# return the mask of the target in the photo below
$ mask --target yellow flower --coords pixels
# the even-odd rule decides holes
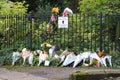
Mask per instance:
[[[45,46],[48,47],[52,47],[52,45],[47,42],[43,42],[45,43],[41,44],[41,47]]]
[[[64,52],[62,51],[64,50],[60,49],[61,52]]]
[[[48,42],[43,42],[43,44],[48,44]]]
[[[59,11],[58,7],[54,7],[52,10],[53,13],[59,13]]]

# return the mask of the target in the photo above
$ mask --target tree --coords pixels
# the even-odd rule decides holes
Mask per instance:
[[[91,14],[94,14],[102,12],[106,14],[115,13],[119,13],[120,11],[120,7],[119,9],[120,5],[120,1],[118,0],[83,0],[79,2],[79,9],[82,13],[83,12]]]
[[[28,6],[29,5],[25,5],[24,6],[25,2],[13,2],[6,0],[2,1],[0,1],[0,8],[1,6],[0,11],[0,15],[8,15],[13,14],[11,15],[18,14],[25,14],[27,12]]]
[[[58,7],[60,11],[61,14],[65,7],[67,7],[69,3],[67,0],[52,0],[51,2],[50,0],[38,0],[36,2],[37,5],[39,6],[36,8],[37,12],[40,12],[40,11],[43,12],[44,11],[44,8],[47,12],[51,12],[51,11],[53,7]],[[41,11],[42,10],[42,11]]]
[[[74,13],[78,13],[79,11],[78,6],[80,5],[77,3],[81,0],[69,0],[68,7],[74,11]]]

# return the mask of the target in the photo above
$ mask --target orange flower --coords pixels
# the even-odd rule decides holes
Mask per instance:
[[[101,50],[98,54],[99,57],[102,57],[103,55],[103,50],[101,53]]]
[[[52,10],[53,13],[59,13],[59,11],[58,7],[54,7]]]

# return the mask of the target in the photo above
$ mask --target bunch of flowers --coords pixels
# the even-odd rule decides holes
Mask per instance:
[[[59,13],[59,8],[58,7],[54,7],[52,10],[52,13],[50,21],[53,22],[55,22],[56,21],[55,16],[56,15]]]
[[[59,14],[59,8],[58,7],[54,7],[53,9],[52,7],[52,14],[48,25],[47,25],[49,29],[50,33],[51,33],[57,29],[56,25],[56,21],[57,21],[55,17]],[[73,12],[70,8],[66,7],[63,12],[62,15],[64,17],[68,16],[68,14],[73,14]]]
[[[73,12],[70,8],[66,7],[63,12],[62,15],[64,17],[68,15],[69,14],[73,14]]]
[[[48,25],[50,33],[52,33],[54,31],[56,23],[56,20],[55,16],[58,15],[59,11],[59,8],[58,7],[54,7],[53,9],[52,7],[52,14]]]

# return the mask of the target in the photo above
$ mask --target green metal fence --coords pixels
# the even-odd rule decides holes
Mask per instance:
[[[68,18],[68,28],[58,28],[58,20],[54,23],[52,32],[51,33],[50,28],[48,25],[50,19],[50,15],[42,15],[39,17],[29,15],[25,15],[19,14],[21,15],[4,16],[0,16],[0,50],[9,49],[15,49],[20,50],[25,47],[29,48],[33,50],[37,49],[41,49],[41,45],[43,42],[47,42],[53,45],[58,45],[63,49],[67,48],[72,51],[78,52],[87,51],[85,50],[95,51],[99,48],[100,48],[106,52],[108,53],[111,49],[119,49],[120,43],[119,44],[120,30],[120,16],[119,14],[111,15],[106,15],[102,14],[96,15],[90,15],[82,13],[80,13],[78,14],[69,15]],[[56,18],[57,20],[59,16],[56,16]]]

